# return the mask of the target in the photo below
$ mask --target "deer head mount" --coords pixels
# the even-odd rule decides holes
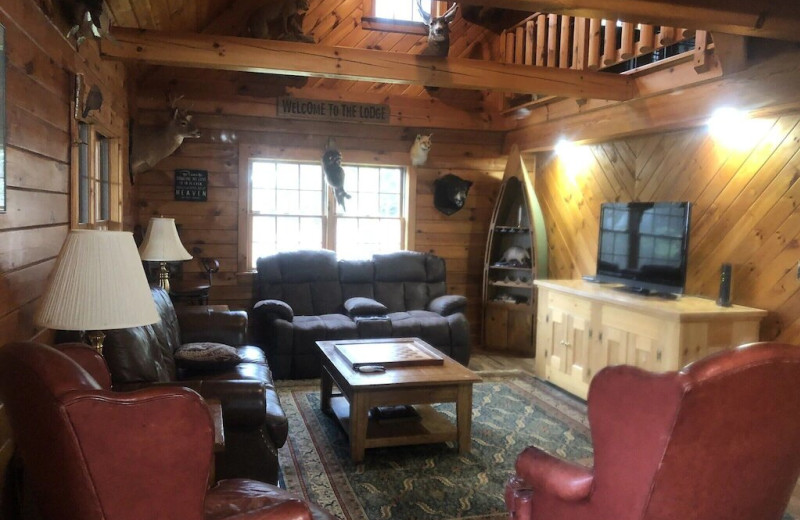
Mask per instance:
[[[175,98],[169,95],[169,103],[172,113],[172,117],[165,125],[158,127],[145,127],[134,124],[131,133],[130,177],[133,184],[134,175],[151,169],[160,161],[174,152],[182,143],[185,138],[200,138],[200,131],[192,121],[192,116],[184,110],[177,107],[177,103],[183,96]]]
[[[434,18],[422,8],[421,0],[416,0],[417,9],[420,15],[428,27],[428,37],[426,49],[420,54],[432,56],[439,56],[443,57],[448,55],[450,43],[450,29],[449,25],[455,17],[456,12],[459,4],[455,4],[446,11],[444,15]]]

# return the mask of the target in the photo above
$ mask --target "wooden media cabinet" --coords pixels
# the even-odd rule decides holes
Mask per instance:
[[[586,282],[582,280],[535,280],[538,289],[536,351],[535,368],[537,376],[585,399],[591,378],[605,366],[626,364],[657,372],[677,370],[695,360],[715,352],[758,340],[760,321],[767,313],[763,310],[740,306],[721,307],[711,300],[690,296],[683,296],[673,300],[622,292],[615,286]]]

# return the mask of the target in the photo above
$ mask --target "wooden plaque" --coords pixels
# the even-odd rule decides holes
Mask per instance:
[[[351,364],[354,369],[366,365],[381,365],[385,367],[396,367],[430,365],[443,365],[443,358],[435,350],[419,340],[413,339],[400,339],[388,341],[361,342],[343,342],[335,344],[335,349]]]

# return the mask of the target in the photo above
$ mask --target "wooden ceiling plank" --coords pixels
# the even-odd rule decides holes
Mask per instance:
[[[146,62],[154,64],[303,76],[317,76],[366,81],[428,85],[438,87],[538,93],[583,98],[626,100],[634,96],[634,82],[628,77],[605,73],[504,64],[468,59],[410,55],[397,53],[235,37],[188,34],[174,35],[162,32],[121,29],[112,32],[118,43],[101,42],[101,52],[107,58]]]
[[[723,3],[716,0],[681,0],[677,1],[653,0],[463,0],[462,4],[475,4],[534,12],[545,12],[592,18],[614,19],[629,22],[714,31],[749,36],[795,41],[800,41],[800,32],[796,29],[800,24],[800,4],[795,0],[771,0],[767,2],[758,2],[738,0]]]

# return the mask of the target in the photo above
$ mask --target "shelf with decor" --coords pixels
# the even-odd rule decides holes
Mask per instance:
[[[494,208],[485,253],[483,295],[483,347],[488,350],[506,350],[533,356],[535,332],[535,295],[534,280],[538,277],[545,277],[547,271],[546,238],[542,214],[526,167],[516,147],[511,151]]]

